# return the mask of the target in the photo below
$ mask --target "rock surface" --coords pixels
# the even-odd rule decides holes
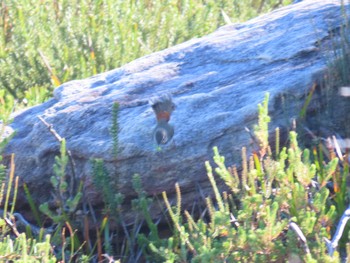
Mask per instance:
[[[241,24],[226,25],[211,34],[138,59],[120,68],[83,80],[71,81],[57,88],[52,99],[18,114],[9,128],[18,131],[6,148],[6,156],[15,153],[16,175],[20,176],[21,182],[26,182],[35,200],[39,203],[50,200],[50,178],[55,157],[59,152],[59,143],[38,118],[40,116],[53,126],[58,133],[67,140],[67,148],[71,151],[76,163],[76,173],[78,177],[86,176],[87,196],[95,207],[103,207],[99,189],[94,188],[91,178],[92,169],[91,158],[102,158],[113,180],[119,181],[114,191],[123,193],[128,201],[135,196],[131,183],[132,176],[136,173],[140,174],[145,191],[150,195],[157,195],[166,190],[170,197],[174,197],[174,184],[178,182],[182,190],[183,203],[192,205],[199,185],[204,193],[211,190],[206,174],[204,162],[212,159],[212,147],[217,145],[224,156],[227,164],[240,163],[241,147],[249,144],[249,135],[243,127],[251,127],[257,121],[257,104],[262,102],[266,92],[270,92],[270,113],[274,125],[287,126],[290,118],[297,116],[304,102],[305,95],[315,81],[323,75],[332,50],[328,47],[339,38],[339,29],[345,23],[341,14],[340,1],[330,0],[310,0],[288,6]],[[152,97],[170,93],[177,107],[169,122],[176,128],[173,140],[159,151],[151,138],[156,119],[148,102]],[[114,102],[119,102],[119,150],[117,158],[113,158],[113,143],[110,133],[112,122],[112,107]],[[127,220],[133,216],[129,208],[130,202],[126,201],[124,208]],[[19,209],[27,203],[21,194],[17,203]],[[281,98],[287,94],[293,97],[288,103],[281,103]]]

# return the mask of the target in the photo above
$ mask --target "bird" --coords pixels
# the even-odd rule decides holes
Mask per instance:
[[[158,146],[162,144],[167,144],[172,138],[174,134],[174,127],[171,125],[169,123],[172,112],[174,111],[176,107],[172,100],[171,96],[167,94],[162,96],[151,99],[150,102],[152,108],[156,116],[157,124],[153,132],[153,140]]]

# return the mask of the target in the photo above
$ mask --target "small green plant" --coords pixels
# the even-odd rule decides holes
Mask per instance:
[[[150,213],[150,207],[154,201],[146,196],[146,193],[142,189],[141,179],[139,175],[135,175],[133,178],[133,186],[138,195],[137,199],[133,200],[133,209],[136,211],[141,211],[141,216],[144,218],[149,229],[148,236],[146,233],[142,233],[137,236],[137,241],[139,245],[143,252],[143,256],[148,260],[152,262],[165,262],[166,259],[169,262],[175,262],[178,257],[173,251],[174,246],[174,242],[177,243],[172,237],[166,240],[160,238],[158,229],[158,225],[152,221],[152,216]],[[182,204],[179,201],[178,204]],[[182,211],[180,209],[178,212]],[[175,213],[178,215],[180,213]]]
[[[99,229],[98,234],[99,237],[96,244],[98,252],[98,256],[101,261],[102,257],[102,246],[104,251],[105,255],[109,255],[118,254],[130,262],[138,261],[138,256],[134,251],[136,244],[136,236],[138,232],[138,222],[136,217],[134,224],[134,228],[130,231],[127,228],[123,218],[121,207],[125,197],[117,191],[119,182],[117,173],[111,178],[110,173],[107,169],[103,160],[101,158],[92,160],[94,186],[95,185],[101,191],[104,204],[104,209],[103,213],[104,217],[103,223]],[[119,104],[115,102],[112,108],[110,133],[112,140],[112,155],[115,160],[118,156],[118,141],[119,127],[118,122]],[[109,227],[111,221],[118,225],[116,231],[111,232]],[[117,245],[117,249],[113,252],[112,240]],[[118,245],[122,242],[123,246]],[[113,236],[116,237],[114,240]]]
[[[107,169],[106,168],[102,159],[96,159],[92,160],[94,185],[95,184],[97,188],[102,189],[104,204],[105,202],[105,214],[113,214],[117,218],[119,218],[119,210],[124,198],[120,193],[115,193],[115,190],[118,186],[118,174],[114,175],[114,180],[112,180]],[[113,158],[117,158],[118,152],[118,140],[119,128],[118,119],[119,109],[119,105],[116,101],[112,106],[111,117],[111,123],[110,134],[112,141],[112,154]]]
[[[102,189],[103,198],[105,205],[105,214],[112,214],[117,217],[119,216],[119,210],[124,198],[122,194],[116,193],[112,184],[109,173],[106,168],[102,159],[94,159],[93,162],[93,175],[94,183],[97,188]]]
[[[66,170],[68,162],[68,157],[66,153],[66,143],[64,138],[61,143],[61,147],[60,152],[61,153],[60,157],[56,156],[55,159],[55,163],[53,168],[54,174],[51,178],[51,183],[54,189],[53,196],[57,205],[57,215],[50,211],[48,203],[40,204],[40,210],[45,214],[51,218],[54,222],[62,224],[69,220],[76,210],[80,200],[82,196],[81,187],[83,186],[80,186],[76,194],[72,196],[72,193],[69,188],[69,185],[66,174]]]
[[[3,213],[0,218],[0,262],[56,262],[56,258],[54,255],[50,242],[50,236],[46,234],[44,241],[39,242],[34,239],[28,238],[25,233],[19,233],[17,227],[20,223],[14,219],[21,216],[16,213],[14,213],[18,189],[18,179],[20,178],[14,176],[15,170],[14,155],[12,155],[8,176],[7,178],[1,178],[0,199],[0,204],[3,208]]]
[[[16,200],[16,198],[18,190],[18,179],[20,178],[14,176],[15,172],[14,154],[11,155],[10,171],[8,174],[8,176],[1,181],[0,198],[0,205],[3,206],[3,218],[0,223],[2,232],[1,230],[2,235],[4,235],[8,234],[8,227],[5,223],[8,218],[12,217],[14,212]],[[11,204],[11,208],[9,211],[10,205],[10,203],[11,193],[13,190],[13,195]],[[5,194],[5,191],[5,185],[7,185],[7,190]],[[4,174],[6,172],[2,171],[0,171]],[[15,180],[15,185],[13,185],[14,183],[14,178]],[[1,167],[2,170],[5,167]]]
[[[29,107],[37,105],[41,103],[42,103],[48,99],[49,99],[50,95],[51,95],[50,90],[44,87],[36,86],[35,86],[28,89],[24,92],[24,98],[22,101],[22,105],[26,107]]]
[[[0,260],[3,262],[43,262],[52,263],[57,262],[56,258],[53,254],[53,249],[50,243],[50,237],[48,234],[43,242],[38,242],[32,239],[28,239],[24,233],[21,233],[14,239],[9,236],[7,236],[1,240],[0,245]]]
[[[68,161],[65,138],[61,140],[60,156],[55,156],[55,163],[53,168],[54,174],[50,179],[53,187],[52,195],[53,195],[57,210],[53,211],[49,208],[49,203],[45,202],[39,206],[39,210],[47,216],[57,225],[52,242],[58,244],[62,244],[62,250],[61,257],[64,262],[66,255],[66,247],[70,244],[70,253],[69,258],[71,259],[80,248],[80,243],[74,229],[74,223],[75,213],[82,197],[82,185],[81,183],[75,194],[72,182],[68,183],[66,172]],[[69,237],[65,238],[65,233],[68,229],[69,233]]]

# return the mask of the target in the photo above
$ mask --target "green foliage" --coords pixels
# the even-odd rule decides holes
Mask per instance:
[[[144,218],[150,230],[150,235],[153,245],[157,245],[160,241],[156,224],[152,222],[152,217],[149,211],[152,199],[146,197],[146,193],[143,191],[140,176],[138,175],[134,175],[132,181],[134,189],[138,196],[135,199],[131,200],[133,210],[136,215],[134,219],[131,227],[127,228],[124,221],[122,208],[122,204],[124,200],[124,196],[121,194],[116,192],[117,187],[111,178],[102,160],[96,159],[93,162],[93,177],[95,185],[100,189],[103,195],[104,204],[105,226],[103,223],[99,231],[104,233],[104,251],[110,255],[117,254],[129,262],[138,262],[140,256],[143,249],[146,245],[150,244],[148,239],[140,233]],[[112,251],[111,240],[117,243],[121,242],[124,246],[115,248],[117,251]],[[109,222],[116,222],[118,225],[117,229],[112,232],[109,231]],[[137,243],[141,244],[139,247]]]
[[[141,179],[139,175],[134,175],[132,181],[134,190],[136,191],[138,197],[132,201],[132,206],[135,212],[136,211],[141,211],[144,218],[145,218],[147,225],[150,230],[150,237],[153,242],[158,243],[160,240],[158,233],[158,230],[156,225],[152,220],[151,213],[150,215],[149,209],[150,205],[151,205],[153,200],[150,198],[148,198],[145,192],[142,187]]]
[[[297,135],[294,131],[290,132],[289,148],[285,147],[275,157],[270,153],[267,134],[269,121],[267,95],[264,102],[259,108],[259,122],[255,129],[255,136],[259,139],[260,150],[247,159],[245,147],[242,152],[242,175],[238,177],[237,168],[225,166],[225,158],[219,154],[218,148],[214,147],[214,160],[217,166],[216,173],[226,184],[229,188],[230,192],[220,192],[211,165],[206,161],[207,174],[213,188],[215,199],[207,198],[208,220],[203,216],[196,221],[187,211],[184,212],[186,220],[184,224],[181,213],[181,192],[178,184],[175,185],[178,198],[176,207],[171,206],[165,193],[163,193],[165,204],[174,227],[173,235],[166,240],[157,241],[158,247],[151,239],[148,243],[151,255],[163,262],[283,262],[289,260],[299,260],[307,262],[339,262],[338,253],[332,257],[327,254],[326,245],[324,239],[331,236],[335,221],[339,217],[337,213],[338,201],[330,199],[329,191],[324,184],[325,180],[331,179],[339,168],[337,159],[313,163],[309,151],[300,149],[297,140]],[[301,236],[291,229],[291,222],[299,228],[306,239],[302,241]]]
[[[49,90],[46,88],[44,87],[34,86],[25,90],[24,94],[24,98],[22,101],[23,106],[28,107],[34,106],[39,104],[47,100],[50,96],[51,95]]]
[[[102,189],[104,204],[105,202],[105,213],[108,214],[112,213],[117,219],[119,222],[119,210],[124,198],[123,194],[115,193],[115,188],[119,187],[118,186],[118,177],[117,173],[114,177],[114,180],[112,180],[106,167],[102,159],[92,159],[93,174],[93,178],[94,182],[97,188]],[[112,107],[111,126],[110,130],[110,134],[112,139],[112,154],[113,158],[117,158],[118,152],[118,142],[119,126],[118,121],[119,107],[119,103],[115,102]]]
[[[0,118],[5,124],[10,122],[10,115],[14,110],[15,103],[15,99],[7,93],[6,92],[5,90],[0,90],[0,106],[1,104],[0,111]],[[3,132],[4,127],[2,127],[1,134],[2,136],[4,131]]]
[[[269,93],[267,93],[265,97],[265,99],[262,105],[260,103],[258,106],[258,125],[254,125],[254,133],[259,143],[261,154],[263,157],[267,149],[269,144],[268,139],[269,134],[268,127],[268,123],[270,122],[270,118],[268,114],[268,107]]]
[[[55,157],[55,163],[53,167],[54,174],[50,179],[52,185],[54,190],[52,194],[57,205],[58,209],[54,212],[50,211],[49,206],[47,202],[39,206],[40,211],[50,217],[54,222],[59,224],[63,224],[71,218],[76,210],[80,200],[82,196],[82,193],[79,189],[78,192],[73,195],[69,190],[69,184],[67,180],[66,171],[68,162],[68,158],[66,148],[66,143],[64,138],[61,142],[61,147],[60,151],[61,155]]]
[[[175,258],[177,258],[175,254],[171,252],[173,240],[166,241],[161,239],[159,235],[158,228],[157,224],[153,222],[152,217],[150,213],[150,207],[154,201],[150,198],[148,198],[142,187],[141,178],[139,175],[134,175],[133,180],[133,187],[137,194],[137,198],[132,201],[132,206],[134,211],[140,211],[141,216],[145,219],[147,226],[149,229],[149,234],[142,233],[137,235],[137,241],[143,252],[143,253],[148,260],[154,262],[164,262],[165,258],[163,257],[163,253],[165,253],[169,256],[168,259],[169,262],[174,262]],[[164,246],[168,247],[167,249],[163,250]],[[170,256],[171,253],[174,257]],[[161,250],[160,252],[159,247]],[[152,254],[152,256],[149,255]]]
[[[50,237],[48,234],[43,242],[37,242],[36,240],[28,239],[24,233],[22,233],[15,239],[13,239],[9,236],[7,236],[1,240],[0,245],[0,260],[3,262],[39,262],[53,263],[58,261],[52,252],[52,248],[50,242]]]
[[[137,237],[142,223],[140,217],[135,217],[132,228],[127,228],[122,213],[122,204],[124,201],[124,195],[118,192],[119,177],[118,173],[111,176],[103,160],[99,159],[93,159],[92,164],[93,172],[92,176],[95,187],[101,191],[104,204],[104,218],[103,223],[99,229],[99,235],[103,236],[105,241],[103,243],[104,252],[110,255],[117,254],[131,262],[135,262],[139,260],[140,253],[139,253],[137,245]],[[138,198],[132,201],[132,206],[135,212],[136,213],[141,211],[144,212],[144,217],[149,225],[154,231],[156,231],[150,215],[148,212],[148,207],[150,200],[147,199],[145,194],[142,190],[140,177],[135,175],[133,178],[133,185],[135,190],[138,194]],[[112,110],[110,134],[112,139],[112,155],[116,160],[118,153],[118,141],[119,127],[118,122],[119,104],[115,101]],[[111,232],[110,229],[110,222],[117,223],[118,226],[115,231]],[[123,243],[123,247],[117,246],[116,252],[112,246],[111,241],[112,240],[116,243]],[[102,245],[98,238],[96,245],[101,247]],[[156,237],[158,234],[154,232]]]
[[[175,206],[171,206],[164,191],[163,196],[173,227],[171,236],[166,239],[160,237],[157,223],[153,223],[149,208],[152,204],[152,199],[148,198],[143,190],[140,176],[133,176],[133,187],[138,197],[132,201],[133,209],[139,211],[145,220],[150,231],[148,235],[139,233],[138,219],[135,219],[135,226],[131,232],[125,227],[120,207],[123,201],[122,195],[116,194],[108,172],[102,160],[93,160],[94,182],[104,195],[106,214],[111,214],[123,228],[125,249],[118,254],[136,258],[134,251],[136,237],[143,254],[149,261],[156,262],[277,262],[289,260],[301,260],[307,262],[338,262],[339,258],[338,252],[331,258],[327,253],[324,238],[330,239],[335,221],[344,210],[348,201],[348,192],[346,186],[346,176],[348,172],[348,165],[331,154],[331,158],[328,162],[323,159],[322,152],[313,151],[312,157],[309,150],[302,150],[298,144],[296,131],[290,132],[289,148],[285,147],[274,154],[270,153],[267,135],[269,125],[267,95],[265,101],[259,108],[259,122],[255,129],[255,137],[259,139],[261,149],[248,158],[246,148],[242,149],[242,170],[240,175],[235,167],[227,167],[218,149],[214,147],[215,172],[227,186],[230,192],[221,192],[216,183],[217,179],[209,162],[205,162],[208,177],[214,192],[214,199],[206,198],[208,216],[196,219],[186,210],[182,215],[180,186],[176,184],[177,201]],[[53,195],[58,206],[57,211],[52,211],[47,202],[41,205],[39,209],[58,225],[50,242],[57,245],[63,242],[61,252],[55,256],[59,258],[72,260],[73,255],[77,255],[80,243],[73,230],[75,213],[81,196],[80,190],[73,196],[66,178],[66,171],[69,161],[64,139],[61,144],[61,154],[55,158],[54,175],[51,180],[54,191]],[[110,232],[109,220],[106,216],[98,232],[98,236],[104,235],[104,250],[110,255],[114,254],[109,242],[114,234]],[[12,241],[5,237],[0,245],[21,241],[22,246],[17,246],[22,256],[29,260],[24,251],[32,251],[25,248],[37,244],[41,244],[21,236]],[[291,222],[295,222],[307,238],[304,242],[290,227]],[[326,186],[330,179],[333,183],[335,193],[331,196]],[[63,234],[68,228],[70,234],[62,240]],[[56,260],[51,254],[43,254],[46,258]],[[0,220],[0,224],[6,229],[6,220]],[[10,198],[5,198],[7,208]],[[348,240],[344,236],[343,247]],[[102,241],[96,241],[97,246]],[[30,257],[35,252],[29,252]]]
[[[19,178],[17,176],[15,179],[15,171],[14,154],[11,155],[10,169],[7,177],[5,182],[2,182],[1,193],[0,204],[2,204],[4,191],[5,187],[5,183],[6,183],[7,190],[5,196],[5,202],[3,205],[4,209],[3,210],[3,216],[5,219],[9,215],[13,215],[14,210],[17,196],[18,188],[18,182]],[[10,204],[11,192],[12,194],[11,210],[10,211],[8,210],[10,205]]]
[[[75,193],[72,189],[73,181],[68,182],[66,172],[69,159],[67,152],[65,139],[61,140],[60,156],[55,156],[55,163],[53,167],[54,174],[50,179],[53,189],[52,195],[57,209],[53,211],[50,207],[48,201],[39,206],[39,210],[53,221],[54,224],[57,224],[55,231],[52,238],[52,242],[57,245],[62,243],[62,252],[60,256],[64,262],[67,251],[66,249],[70,244],[69,253],[70,251],[69,257],[72,258],[75,253],[77,253],[76,249],[79,249],[80,243],[73,230],[74,224],[75,213],[82,197],[82,191],[81,193],[82,184]],[[63,238],[67,229],[70,232],[68,237]]]
[[[108,254],[112,254],[112,248],[110,242],[112,233],[110,233],[109,228],[109,223],[110,219],[114,220],[118,224],[122,224],[121,209],[121,205],[124,200],[124,196],[120,193],[116,193],[115,189],[117,188],[116,182],[111,179],[108,171],[105,166],[104,162],[101,158],[92,160],[93,174],[93,178],[94,184],[98,190],[100,189],[104,203],[104,209],[103,213],[106,217],[105,223],[104,227],[101,227],[100,231],[104,231],[103,232],[106,242],[103,243],[104,249]]]
[[[103,160],[99,159],[95,159],[92,161],[93,169],[93,178],[95,186],[99,189],[101,189],[101,193],[103,194],[103,198],[105,205],[105,214],[111,214],[119,218],[119,212],[121,203],[122,204],[124,197],[122,194],[116,192],[113,186],[114,185],[104,164]]]
[[[50,235],[45,236],[45,241],[39,242],[34,239],[28,238],[25,233],[19,233],[14,220],[14,211],[18,189],[18,177],[14,177],[15,172],[14,155],[11,155],[11,162],[9,170],[8,177],[1,181],[0,196],[0,204],[3,208],[3,213],[0,219],[0,262],[56,262],[50,242]],[[7,190],[5,195],[5,181]],[[16,234],[15,238],[10,234]],[[11,203],[8,201],[12,199]],[[5,202],[3,203],[4,198]]]
[[[33,199],[28,188],[27,184],[25,182],[23,185],[23,189],[24,191],[28,202],[34,217],[36,221],[37,225],[41,226],[42,225],[40,217],[39,212]]]
[[[299,149],[296,132],[290,132],[290,145],[280,150],[278,130],[276,130],[276,149],[273,157],[268,140],[268,96],[259,108],[259,123],[253,130],[260,150],[248,157],[246,148],[242,149],[242,170],[240,174],[235,167],[227,167],[223,156],[214,147],[215,174],[210,164],[206,163],[207,173],[214,191],[214,199],[206,198],[208,215],[197,219],[186,210],[182,216],[180,187],[176,184],[177,200],[175,207],[171,206],[164,192],[163,196],[173,225],[172,235],[166,239],[160,237],[157,223],[153,222],[149,211],[152,201],[142,189],[140,176],[133,177],[133,185],[138,197],[132,201],[133,209],[141,212],[150,230],[149,234],[138,235],[138,240],[144,255],[151,262],[262,262],[268,262],[301,260],[307,262],[339,262],[337,253],[333,258],[328,257],[323,237],[330,238],[334,231],[334,224],[349,204],[349,193],[346,182],[349,171],[348,163],[331,153],[329,158],[324,158],[324,150],[320,147],[312,151]],[[10,122],[10,113],[24,106],[31,106],[46,100],[54,86],[72,79],[82,78],[120,66],[138,57],[208,33],[225,23],[241,21],[278,6],[282,1],[275,0],[265,1],[192,1],[111,1],[42,1],[4,0],[0,9],[0,117],[5,125]],[[47,235],[44,242],[38,242],[21,234],[16,238],[10,238],[7,234],[11,230],[5,220],[14,212],[17,187],[14,177],[14,170],[10,178],[6,178],[5,167],[0,165],[0,183],[8,182],[6,194],[4,183],[0,189],[1,201],[5,200],[5,212],[1,220],[0,260],[11,260],[19,262],[56,262],[50,242],[62,248],[58,258],[72,260],[80,245],[73,230],[75,213],[82,196],[82,185],[76,191],[66,176],[68,160],[64,140],[61,146],[61,155],[55,159],[54,174],[51,179],[57,210],[52,211],[47,203],[40,205],[40,211],[47,215],[57,226],[55,235],[51,239]],[[102,190],[106,214],[116,216],[118,223],[123,224],[120,207],[124,197],[115,191],[118,185],[112,185],[109,173],[101,160],[94,160],[93,165],[95,186]],[[332,80],[337,84],[349,84],[349,43],[345,41],[341,45],[342,52],[334,54],[340,59],[331,72],[336,78]],[[113,157],[118,155],[118,104],[113,105],[111,134],[113,141]],[[109,228],[109,221],[106,216],[97,235],[104,235],[104,249],[110,255],[113,251],[108,242],[113,235]],[[132,235],[124,227],[126,249],[132,250],[139,228],[136,223]],[[306,251],[305,246],[298,235],[288,227],[292,221],[297,223],[306,237],[310,252]],[[222,193],[216,185],[217,177],[224,181],[230,191]],[[301,113],[303,119],[313,94],[311,90]],[[341,245],[345,247],[348,238],[345,234]],[[68,229],[70,233],[63,239],[61,233]],[[88,262],[87,256],[80,256],[80,262]],[[7,142],[3,141],[0,146],[0,153]],[[4,125],[0,129],[0,135],[4,134]],[[39,225],[40,218],[34,213]],[[332,193],[328,190],[330,181]],[[95,246],[100,244],[97,240]]]
[[[139,57],[174,45],[195,37],[200,37],[213,31],[226,22],[240,22],[291,2],[290,0],[258,0],[250,1],[179,0],[155,1],[145,0],[139,1],[129,0],[125,1],[117,0],[77,1],[59,0],[55,1],[19,0],[6,0],[1,3],[0,16],[0,89],[6,89],[13,97],[21,99],[25,97],[26,90],[37,86],[41,93],[50,90],[62,83],[74,79],[82,79],[118,67]]]

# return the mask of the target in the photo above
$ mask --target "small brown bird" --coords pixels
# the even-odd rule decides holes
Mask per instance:
[[[171,114],[175,109],[175,105],[172,101],[172,99],[170,95],[166,95],[164,96],[155,98],[149,101],[155,114],[157,119],[157,124],[154,130],[153,135],[154,141],[158,144],[156,145],[165,144],[171,140],[174,134],[174,128],[168,123],[170,119]]]

